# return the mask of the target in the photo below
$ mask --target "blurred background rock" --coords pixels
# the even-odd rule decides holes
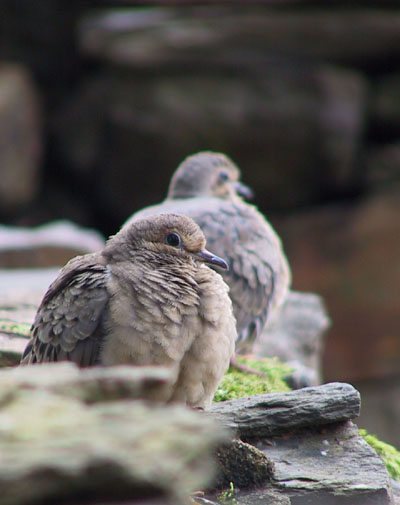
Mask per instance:
[[[154,1],[149,9],[132,2],[27,0],[19,2],[1,0],[0,29],[0,223],[27,227],[62,218],[100,230],[104,235],[113,234],[133,211],[164,198],[171,172],[186,155],[205,149],[225,152],[242,167],[244,181],[256,189],[256,203],[281,234],[293,271],[293,288],[323,295],[333,322],[328,337],[324,362],[324,380],[350,381],[362,392],[363,406],[360,424],[391,443],[400,444],[400,145],[400,13],[397,2],[382,0],[363,2],[272,0],[243,5],[178,6],[180,2]]]

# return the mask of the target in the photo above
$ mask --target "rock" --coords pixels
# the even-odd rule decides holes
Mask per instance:
[[[232,430],[244,441],[248,441],[276,436],[309,426],[322,426],[334,423],[339,423],[358,416],[360,409],[360,395],[350,384],[331,383],[320,386],[304,388],[297,391],[264,394],[215,404],[210,408],[210,414]]]
[[[191,490],[208,487],[207,495],[194,501],[205,504],[226,503],[227,498],[246,505],[275,504],[372,504],[393,505],[389,476],[376,452],[361,438],[356,427],[349,419],[358,414],[360,403],[358,392],[349,384],[331,384],[285,393],[246,398],[214,406],[208,414],[195,412],[180,405],[161,405],[136,399],[168,381],[168,372],[154,367],[98,367],[82,370],[70,363],[20,367],[0,372],[0,483],[3,504],[10,505],[65,502],[73,503],[105,501],[113,503],[144,503],[145,498],[153,499],[152,505],[160,503],[181,505]],[[217,456],[219,474],[212,485],[214,467],[210,453]],[[228,431],[245,439],[228,441]],[[228,493],[220,488],[228,485]]]
[[[65,365],[56,364],[50,367],[35,366],[0,372],[0,387],[3,394],[0,406],[0,484],[3,505],[18,505],[46,503],[73,503],[92,502],[144,503],[149,498],[155,502],[171,505],[183,505],[185,497],[194,489],[207,485],[212,477],[214,467],[211,456],[217,444],[226,441],[226,434],[212,421],[191,410],[179,405],[161,406],[140,401],[108,401],[110,397],[108,388],[102,388],[103,397],[91,405],[76,397],[77,388],[73,386],[71,396],[64,389],[62,393],[39,387],[46,375],[50,384],[57,375],[57,368],[65,375]],[[126,371],[122,374],[118,371],[104,380],[112,390],[121,378],[127,385],[133,379]],[[96,373],[88,381],[97,389]],[[7,394],[6,387],[14,382],[13,390]],[[127,397],[131,397],[132,386],[126,387]],[[74,370],[72,379],[82,373]],[[33,388],[28,387],[30,379]]]
[[[230,443],[220,446],[216,452],[216,458],[218,466],[218,471],[216,479],[212,485],[216,488],[229,488],[232,482],[233,487],[242,489],[258,487],[263,485],[271,479],[273,475],[273,463],[267,457],[267,456],[252,445],[245,443],[240,440],[232,440]]]
[[[40,107],[36,89],[27,69],[21,65],[15,64],[2,64],[0,71],[0,164],[1,168],[0,189],[0,211],[2,215],[11,215],[33,200],[39,190],[39,165],[42,148],[42,134],[40,120]]]
[[[393,492],[394,505],[399,505],[400,503],[400,482],[392,480],[391,482],[392,486]]]
[[[320,384],[322,380],[322,355],[324,348],[324,333],[330,325],[330,320],[321,297],[312,293],[303,293],[291,291],[288,296],[277,318],[266,327],[256,342],[254,353],[259,356],[277,357],[295,369],[287,379],[291,387],[297,389],[301,387],[311,386]]]
[[[259,505],[263,503],[286,503],[295,505],[318,504],[338,505],[393,504],[390,478],[379,456],[364,440],[351,419],[359,414],[360,398],[358,392],[348,384],[327,384],[291,392],[255,396],[214,405],[210,413],[249,444],[253,445],[265,455],[269,470],[264,481],[255,486],[245,481],[245,466],[240,477],[246,485],[241,488],[235,479],[235,473],[231,474],[234,484],[231,494],[238,504]],[[224,503],[218,491],[205,495],[214,503]],[[289,501],[266,501],[271,492]],[[256,462],[264,461],[261,456],[257,456]],[[248,474],[253,475],[254,470],[250,470]]]
[[[75,398],[87,404],[109,401],[141,399],[157,400],[165,388],[169,387],[172,379],[171,371],[162,367],[154,366],[136,367],[128,366],[106,367],[108,368],[94,367],[79,369],[74,363],[68,362],[40,364],[32,373],[32,366],[26,366],[15,368],[6,374],[0,375],[0,405],[10,395],[16,394],[23,390],[35,390],[46,391],[60,395]],[[48,377],[52,377],[51,382]]]
[[[282,492],[290,497],[292,503],[298,505],[315,504],[332,505],[349,504],[354,505],[379,504],[393,504],[390,479],[382,462],[373,449],[362,439],[355,424],[348,421],[325,428],[311,427],[301,435],[288,433],[286,437],[276,438],[268,443],[256,444],[274,463],[273,488]]]
[[[77,255],[96,251],[104,247],[104,238],[96,231],[82,228],[68,221],[58,221],[33,228],[0,226],[0,268],[17,268],[63,266],[68,260]]]
[[[315,291],[324,298],[334,324],[328,333],[324,363],[324,375],[326,380],[358,380],[399,374],[400,342],[398,335],[400,305],[398,294],[400,279],[400,186],[392,185],[387,190],[372,194],[358,201],[344,205],[330,205],[316,210],[299,212],[279,222],[278,228],[292,267],[294,289]]]

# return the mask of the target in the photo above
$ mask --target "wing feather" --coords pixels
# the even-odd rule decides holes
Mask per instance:
[[[79,366],[89,366],[98,362],[101,344],[104,338],[103,319],[108,306],[109,296],[106,285],[107,277],[107,268],[102,257],[98,253],[74,258],[61,270],[59,275],[51,285],[46,293],[38,310],[31,331],[31,339],[26,348],[21,361],[22,364],[68,360],[76,362]]]

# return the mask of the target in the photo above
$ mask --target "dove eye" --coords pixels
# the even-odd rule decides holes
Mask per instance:
[[[219,173],[219,182],[222,183],[227,182],[229,179],[229,175],[227,171],[223,170]]]
[[[181,247],[182,243],[181,238],[177,233],[171,233],[166,236],[165,241],[166,244],[173,247]]]

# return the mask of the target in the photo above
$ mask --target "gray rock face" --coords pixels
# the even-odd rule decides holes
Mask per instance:
[[[375,452],[360,436],[356,425],[350,421],[325,428],[321,427],[309,427],[304,433],[288,433],[288,436],[275,438],[271,442],[265,441],[257,445],[274,463],[273,487],[289,496],[292,504],[334,505],[345,504],[360,505],[391,504],[391,491],[390,480],[382,462]]]
[[[49,503],[118,502],[144,503],[146,499],[153,498],[155,503],[182,504],[189,491],[207,485],[214,470],[211,454],[218,444],[226,440],[226,435],[213,421],[181,406],[165,406],[129,400],[138,396],[134,391],[150,378],[156,382],[165,379],[161,371],[149,371],[144,367],[136,370],[104,369],[93,370],[86,373],[78,370],[71,364],[55,364],[51,366],[40,365],[0,372],[0,479],[1,501],[3,505],[17,505]]]
[[[229,496],[220,489],[233,485],[230,502],[245,505],[277,504],[288,505],[392,505],[390,480],[381,460],[359,435],[357,427],[349,420],[358,414],[360,403],[358,392],[349,384],[331,384],[280,394],[261,395],[215,405],[206,415],[178,405],[162,405],[141,400],[152,396],[151,391],[167,384],[170,379],[169,371],[155,367],[120,367],[81,369],[70,363],[53,363],[0,371],[0,486],[2,505],[38,505],[44,503],[125,503],[153,505],[183,505],[185,497],[194,489],[208,489],[204,497],[196,498],[195,502],[205,504],[227,503]],[[219,475],[212,482],[216,467]]]
[[[361,437],[356,426],[351,420],[359,414],[360,398],[358,392],[348,384],[333,383],[286,393],[262,395],[220,404],[213,407],[212,412],[222,423],[229,427],[264,454],[266,459],[258,458],[262,469],[268,460],[269,468],[268,476],[257,490],[247,488],[240,473],[230,472],[229,477],[236,490],[235,498],[240,504],[253,505],[276,502],[268,500],[268,492],[273,491],[286,498],[288,503],[295,505],[380,505],[393,503],[390,478],[381,460],[376,453]],[[209,494],[211,500],[218,496]]]
[[[246,441],[274,436],[278,436],[291,430],[304,428],[310,426],[322,426],[345,421],[358,416],[360,409],[360,396],[356,389],[349,384],[339,383],[331,383],[320,386],[306,388],[296,391],[284,393],[273,393],[248,397],[242,399],[223,402],[213,405],[210,412],[225,425],[236,431],[239,436]]]

